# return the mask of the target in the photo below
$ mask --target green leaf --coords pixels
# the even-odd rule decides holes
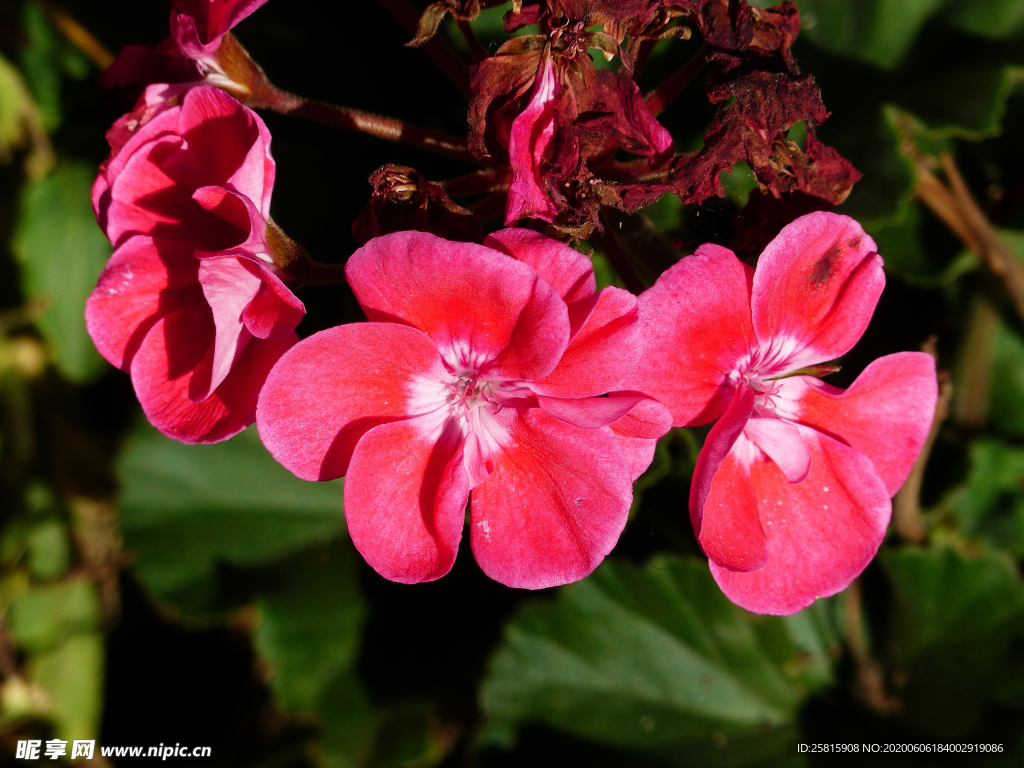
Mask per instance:
[[[318,716],[324,727],[324,752],[334,766],[355,765],[372,732],[372,713],[364,692],[353,671],[366,609],[358,587],[356,566],[358,557],[348,540],[340,540],[329,546],[299,553],[261,573],[260,581],[269,582],[258,588],[258,603],[261,619],[255,638],[257,650],[269,664],[272,674],[271,683],[280,703],[286,710],[297,713],[311,712]]]
[[[841,129],[828,131],[826,140],[865,175],[854,187],[848,199],[837,210],[856,219],[870,232],[878,227],[905,222],[906,210],[910,207],[915,181],[914,168],[900,148],[900,136],[893,123],[894,114],[891,108],[883,106]]]
[[[276,462],[264,448],[254,426],[226,442],[206,446],[182,444],[165,437],[146,424],[134,434],[121,459],[120,470],[123,492],[122,525],[127,547],[137,552],[136,574],[155,595],[165,599],[190,596],[187,587],[210,580],[219,561],[239,566],[266,564],[315,543],[329,541],[344,532],[341,482],[320,483],[301,481]]]
[[[54,723],[56,737],[70,741],[76,739],[94,739],[98,738],[102,706],[104,663],[103,635],[94,632],[71,637],[56,648],[30,657],[25,669],[29,678],[47,691],[50,705],[49,715]]]
[[[103,638],[99,632],[102,616],[95,583],[87,580],[74,579],[51,585],[34,587],[13,601],[7,613],[6,623],[15,642],[27,655],[25,670],[27,678],[47,691],[45,713],[54,723],[57,737],[64,739],[95,739],[98,732],[102,700],[103,672]]]
[[[967,69],[955,69],[932,78],[921,81],[898,99],[900,106],[914,114],[921,122],[920,130],[933,139],[959,138],[971,141],[979,141],[996,136],[1000,133],[1009,98],[1019,91],[1024,80],[1024,66],[991,66]]]
[[[481,694],[488,721],[483,743],[510,744],[518,727],[529,722],[541,723],[601,743],[657,753],[680,765],[749,764],[784,753],[784,740],[800,702],[832,680],[828,650],[831,638],[823,604],[790,618],[757,617],[734,606],[721,593],[703,561],[663,557],[642,568],[609,560],[586,580],[560,590],[556,602],[526,607],[508,628]]]
[[[76,579],[51,585],[35,587],[12,603],[7,618],[11,634],[19,645],[31,653],[45,652],[60,644],[73,635],[89,631],[99,626],[101,614],[95,584],[90,581]]]
[[[90,190],[96,171],[88,164],[76,162],[61,164],[42,181],[26,184],[22,194],[18,224],[12,246],[21,263],[23,291],[27,296],[44,301],[49,307],[38,321],[39,328],[53,349],[58,367],[69,378],[80,381],[95,379],[104,369],[105,363],[96,351],[87,332],[84,319],[85,303],[111,251],[109,242],[96,224],[91,206]]]
[[[921,239],[922,213],[920,206],[906,206],[902,216],[888,221],[874,223],[869,230],[883,258],[886,273],[897,277],[907,284],[920,288],[939,288],[952,285],[964,275],[979,268],[981,262],[974,253],[965,250],[945,265],[933,264],[933,256],[924,246]]]
[[[952,509],[963,535],[972,538],[980,538],[1019,557],[1024,556],[1024,451],[991,439],[980,439],[971,444],[969,456],[970,467],[965,486],[953,493]]]
[[[1013,562],[993,552],[970,557],[949,548],[930,549],[906,548],[882,553],[882,561],[895,589],[890,634],[891,661],[902,670],[907,683],[901,693],[907,719],[926,732],[946,736],[965,734],[978,724],[984,704],[999,699],[1002,691],[1021,686],[1024,676],[1015,647],[1024,637],[1024,588]]]
[[[42,580],[55,579],[65,574],[70,566],[71,555],[67,529],[61,522],[55,519],[48,519],[33,525],[26,536],[29,556],[29,569],[33,576]]]
[[[1002,38],[1013,36],[1024,28],[1024,0],[960,0],[948,4],[945,15],[951,24],[981,37]]]
[[[801,33],[821,47],[833,53],[855,57],[885,69],[892,69],[898,66],[909,49],[925,21],[943,6],[945,0],[798,0],[802,18]]]
[[[63,75],[62,48],[60,39],[50,23],[42,5],[37,2],[29,2],[24,5],[23,24],[26,44],[21,53],[21,65],[43,116],[44,126],[51,132],[60,125],[62,118],[61,91]]]

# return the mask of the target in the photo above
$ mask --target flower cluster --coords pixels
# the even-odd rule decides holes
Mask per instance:
[[[790,613],[844,588],[871,560],[887,528],[893,495],[909,474],[929,431],[937,397],[934,361],[925,353],[899,353],[875,360],[845,392],[818,380],[863,335],[885,283],[875,243],[848,217],[817,211],[794,219],[766,246],[754,271],[724,247],[708,244],[680,260],[639,297],[613,286],[598,290],[590,259],[566,243],[528,228],[505,228],[486,236],[470,213],[409,167],[388,165],[373,176],[374,196],[352,229],[363,246],[348,258],[343,274],[368,319],[299,338],[295,331],[306,310],[293,292],[311,261],[269,218],[275,170],[267,127],[253,109],[237,100],[220,52],[231,26],[261,5],[260,0],[173,0],[172,39],[154,54],[126,50],[107,78],[149,83],[133,108],[107,134],[112,150],[93,187],[96,218],[116,248],[85,310],[89,333],[106,360],[128,372],[147,418],[167,435],[188,443],[222,441],[253,423],[277,461],[307,481],[346,477],[344,509],[352,541],[378,573],[406,584],[439,578],[453,567],[469,508],[469,544],[483,572],[506,585],[536,589],[583,579],[613,549],[628,519],[634,481],[649,467],[657,441],[671,428],[713,423],[697,462],[688,506],[694,530],[722,590],[738,604],[758,612]],[[545,0],[515,3],[505,20],[509,30],[537,23],[541,34],[518,37],[475,67],[468,145],[477,155],[509,161],[506,224],[530,218],[553,223],[550,234],[599,227],[600,205],[629,208],[669,190],[694,203],[719,190],[718,173],[738,160],[750,161],[762,185],[761,211],[774,211],[780,227],[802,209],[801,196],[838,203],[858,174],[810,133],[803,151],[782,134],[799,119],[817,123],[827,116],[811,80],[799,74],[788,50],[799,24],[792,2],[764,10],[731,0]],[[690,33],[679,18],[701,33],[712,60],[711,100],[727,101],[697,155],[672,156],[673,141],[629,75],[654,40]],[[593,171],[621,148],[663,172],[656,183],[604,182]],[[427,9],[419,40],[428,39],[446,13],[468,20],[487,2],[446,0]],[[623,58],[616,72],[595,69],[588,47]]]

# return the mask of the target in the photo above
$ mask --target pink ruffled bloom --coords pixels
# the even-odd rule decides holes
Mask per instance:
[[[659,398],[669,409],[677,426],[696,426],[717,419],[698,458],[689,503],[692,524],[718,584],[733,602],[758,613],[789,614],[845,588],[869,564],[885,534],[891,512],[891,498],[909,475],[931,426],[937,395],[934,360],[925,353],[907,352],[884,356],[868,366],[849,389],[844,391],[798,371],[840,357],[853,347],[868,325],[886,280],[875,244],[852,218],[818,211],[791,222],[765,249],[754,272],[726,248],[706,244],[668,270],[639,300],[647,351],[643,363],[625,384]]]
[[[440,578],[452,567],[463,531],[467,501],[472,497],[470,543],[478,564],[490,577],[512,587],[539,588],[572,582],[589,574],[614,546],[627,520],[633,480],[651,463],[657,438],[669,429],[671,419],[660,403],[618,389],[642,353],[635,296],[613,287],[597,292],[591,262],[567,246],[531,231],[512,229],[492,234],[483,245],[451,242],[423,232],[400,232],[373,239],[348,259],[346,277],[371,322],[345,325],[314,334],[285,354],[269,376],[260,397],[257,420],[262,439],[275,458],[301,478],[320,481],[346,476],[344,506],[351,539],[372,567],[388,579],[411,584]]]
[[[135,391],[149,420],[165,434],[187,443],[225,440],[254,421],[258,392],[273,363],[298,340],[294,330],[305,308],[286,286],[270,254],[267,223],[275,170],[268,129],[257,115],[220,90],[206,86],[188,91],[180,105],[166,108],[133,133],[105,164],[94,186],[93,199],[98,221],[116,248],[87,303],[86,323],[96,347],[110,363],[130,373]]]

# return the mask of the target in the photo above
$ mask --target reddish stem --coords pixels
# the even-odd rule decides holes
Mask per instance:
[[[706,46],[702,44],[693,58],[644,98],[652,115],[657,116],[678,96],[683,92],[700,70],[705,62],[706,54]]]
[[[468,67],[440,37],[435,36],[420,47],[430,56],[466,98],[473,98]],[[415,36],[418,32],[420,13],[406,0],[380,0],[381,3],[411,35]]]
[[[358,110],[305,99],[272,86],[258,89],[249,102],[251,106],[269,109],[287,115],[300,117],[316,122],[374,136],[381,139],[405,144],[447,156],[467,163],[480,164],[469,152],[464,139],[442,132],[408,124],[398,119]]]

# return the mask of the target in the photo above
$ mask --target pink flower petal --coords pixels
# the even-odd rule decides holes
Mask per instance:
[[[716,474],[740,436],[753,410],[755,397],[753,392],[747,385],[740,385],[734,389],[732,399],[728,407],[706,436],[703,446],[699,454],[691,481],[689,497],[689,509],[692,525],[697,536],[701,539],[703,512]]]
[[[596,397],[577,399],[567,399],[538,396],[537,400],[540,408],[549,415],[565,423],[584,429],[595,429],[609,425],[624,417],[640,402],[646,399],[643,395],[626,395],[622,396]]]
[[[268,0],[172,0],[172,7],[178,12],[192,17],[195,21],[201,43],[209,44],[217,40],[237,24],[264,4]]]
[[[484,379],[537,379],[551,372],[568,345],[569,323],[566,306],[551,286],[526,264],[479,245],[447,241],[425,232],[405,231],[377,237],[355,252],[347,261],[346,272],[350,286],[371,320],[399,322],[422,330],[432,338],[449,366],[455,370],[478,371]]]
[[[215,214],[240,230],[250,232],[251,237],[252,221],[249,211],[242,196],[235,193],[222,186],[205,186],[199,188],[193,193],[192,197],[201,207]]]
[[[578,398],[595,396],[618,388],[623,379],[636,367],[643,351],[642,327],[639,320],[636,297],[626,291],[608,286],[597,295],[597,301],[583,325],[573,337],[554,371],[532,386],[536,392],[558,397]]]
[[[195,403],[204,400],[225,378],[252,336],[245,327],[243,313],[263,285],[258,272],[243,259],[228,257],[202,260],[199,267],[199,280],[204,296],[212,311],[215,329],[215,338],[212,352],[210,380],[198,383],[195,376],[192,381],[191,396]]]
[[[636,404],[629,413],[610,425],[610,429],[617,437],[630,471],[631,480],[635,482],[649,467],[655,455],[658,439],[669,431],[672,425],[672,417],[666,408],[657,401],[645,398]]]
[[[153,323],[165,315],[203,300],[197,277],[198,261],[194,258],[190,244],[171,241],[157,241],[145,236],[136,236],[129,239],[111,256],[86,304],[85,318],[88,331],[101,355],[116,367],[127,369],[135,352]]]
[[[795,377],[785,380],[792,393],[787,390],[786,395],[795,399],[799,421],[839,440],[870,459],[891,496],[900,488],[911,470],[929,433],[934,416],[937,396],[937,384],[934,359],[925,353],[903,352],[882,357],[871,363],[845,392],[811,377]]]
[[[729,372],[757,346],[750,318],[750,283],[753,273],[730,250],[714,245],[702,245],[693,256],[684,258],[664,273],[653,286],[639,297],[639,309],[646,350],[638,365],[622,384],[621,388],[642,391],[661,401],[671,411],[676,426],[699,425],[714,420],[726,409],[732,395],[731,387],[725,386]]]
[[[247,330],[258,338],[276,338],[293,331],[305,314],[304,304],[298,299],[270,267],[258,261],[253,260],[263,282],[258,293],[244,311],[243,317]]]
[[[504,411],[497,418],[503,418],[514,442],[494,454],[495,473],[472,492],[471,517],[471,544],[478,563],[487,575],[507,586],[536,589],[569,583],[587,576],[613,548],[626,522],[631,501],[631,479],[617,439],[610,429],[583,430],[561,423],[535,408],[520,412]]]
[[[766,454],[780,469],[789,482],[798,483],[805,479],[809,471],[811,458],[810,453],[796,426],[777,418],[750,418],[744,428],[744,435]]]
[[[596,283],[591,260],[569,246],[535,231],[522,228],[509,228],[492,233],[485,238],[483,245],[503,252],[531,266],[541,278],[550,284],[568,305],[592,297],[596,292]]]
[[[200,403],[193,402],[188,394],[193,370],[202,362],[205,351],[213,342],[212,320],[206,305],[195,305],[190,309],[181,309],[158,320],[149,331],[131,362],[130,371],[133,385],[144,412],[151,423],[168,436],[185,443],[209,443],[224,440],[239,432],[255,420],[257,399],[266,376],[282,354],[298,340],[294,334],[269,341],[255,340],[246,346],[230,373],[212,395]]]
[[[335,327],[318,333],[297,344],[281,360],[268,377],[259,400],[257,423],[262,440],[276,460],[302,479],[327,480],[346,475],[355,446],[363,435],[378,425],[432,412],[444,405],[443,379],[448,378],[434,343],[420,331],[403,325],[380,323],[358,323]],[[382,464],[377,473],[388,471]]]
[[[509,158],[512,170],[512,179],[509,191],[506,212],[506,225],[510,225],[523,218],[532,217],[552,222],[557,215],[557,210],[544,190],[540,166],[544,159],[545,152],[554,137],[556,124],[556,102],[560,89],[556,68],[552,57],[546,57],[541,64],[530,101],[525,110],[512,122],[509,145]]]
[[[767,539],[762,527],[750,471],[752,444],[741,434],[716,472],[703,508],[702,523],[698,533],[698,541],[711,562],[731,571],[748,572],[763,568],[768,560]]]
[[[394,582],[413,583],[434,580],[446,574],[454,562],[463,530],[470,487],[463,461],[462,431],[451,420],[440,423],[431,415],[403,421],[380,424],[362,435],[353,452],[344,491],[344,505],[348,530],[354,545],[377,572]]]
[[[762,362],[759,371],[762,376],[793,370],[839,357],[851,349],[866,329],[885,284],[884,271],[874,242],[852,218],[828,212],[815,212],[803,216],[786,226],[761,255],[754,278],[751,302],[754,327],[762,347]]]
[[[169,171],[176,178],[196,188],[212,184],[227,185],[256,203],[265,217],[269,216],[269,204],[277,168],[270,153],[270,133],[259,116],[220,89],[212,86],[202,86],[190,90],[185,96],[179,116],[178,131],[187,143],[187,151],[170,161]]]
[[[761,460],[751,464],[751,480],[761,522],[767,538],[768,562],[762,569],[746,573],[731,571],[711,561],[711,571],[722,590],[733,602],[753,612],[783,615],[792,614],[811,604],[816,598],[837,594],[859,575],[874,556],[886,532],[891,512],[890,497],[871,461],[857,451],[809,428],[800,428],[812,455],[810,472],[803,482],[792,485],[774,463]]]

